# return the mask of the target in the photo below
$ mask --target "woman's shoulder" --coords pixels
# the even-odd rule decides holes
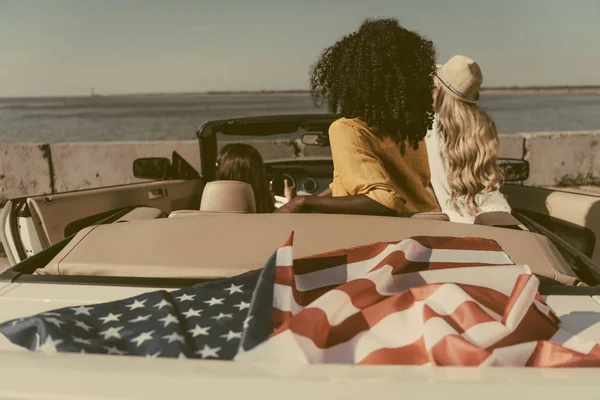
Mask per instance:
[[[329,130],[330,135],[339,132],[344,132],[352,134],[357,136],[370,137],[374,136],[372,131],[366,123],[359,118],[347,118],[343,117],[336,120],[330,125]]]

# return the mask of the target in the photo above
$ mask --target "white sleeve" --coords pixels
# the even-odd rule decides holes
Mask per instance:
[[[427,148],[428,157],[431,175],[431,185],[443,212],[447,209],[447,203],[451,195],[447,177],[447,173],[445,157],[445,143],[441,133],[438,129],[437,119],[436,119],[431,130],[427,132],[425,140]]]

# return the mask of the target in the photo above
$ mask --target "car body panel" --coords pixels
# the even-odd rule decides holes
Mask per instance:
[[[547,400],[570,398],[593,399],[598,397],[598,370],[581,369],[465,368],[431,368],[387,366],[312,365],[291,370],[278,366],[278,370],[261,365],[251,365],[219,361],[207,361],[70,354],[47,355],[31,353],[1,354],[0,375],[4,378],[0,390],[0,397],[27,399],[151,399],[202,397],[221,399],[243,399],[253,394],[263,399],[304,399],[308,398],[329,399],[342,398],[346,399],[387,398],[395,393],[407,393],[423,399],[450,399],[483,398],[490,400],[513,398],[541,398]],[[35,385],[30,384],[35,378]]]

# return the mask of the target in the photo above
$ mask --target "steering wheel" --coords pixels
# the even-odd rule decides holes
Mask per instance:
[[[284,189],[284,182],[287,178],[289,186],[295,186],[295,181],[290,175],[283,173],[278,172],[274,174],[270,181],[270,188],[273,194],[279,196],[285,196]]]

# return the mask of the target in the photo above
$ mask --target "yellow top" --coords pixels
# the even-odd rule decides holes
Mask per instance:
[[[399,213],[440,211],[427,187],[431,178],[425,141],[415,151],[407,140],[402,154],[399,146],[390,137],[382,140],[373,134],[370,128],[362,120],[341,118],[334,122],[328,129],[334,168],[333,182],[330,186],[333,196],[364,195]]]

